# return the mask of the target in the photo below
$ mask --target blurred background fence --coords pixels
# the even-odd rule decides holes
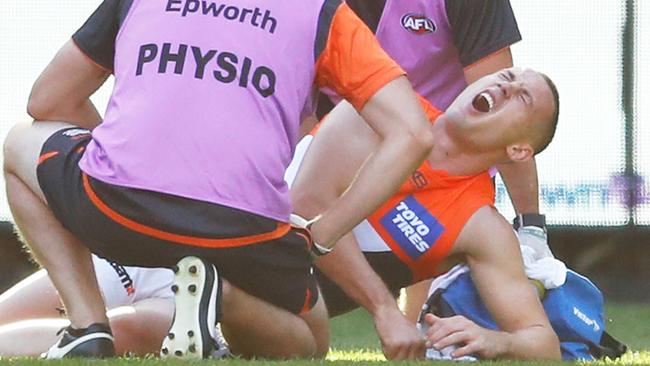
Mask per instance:
[[[609,295],[631,300],[649,300],[650,284],[644,283],[643,278],[650,278],[650,123],[650,50],[650,2],[646,0],[547,0],[543,1],[511,0],[523,38],[513,49],[515,65],[535,68],[548,74],[557,83],[562,103],[559,125],[554,142],[537,159],[540,178],[540,210],[546,214],[550,229],[551,244],[556,254],[573,266],[595,278]],[[1,0],[0,5],[0,139],[14,123],[28,119],[25,109],[30,88],[34,80],[60,47],[99,4],[101,0]],[[11,232],[11,216],[4,193],[0,200],[0,261],[0,291],[32,268],[25,261]],[[504,187],[498,182],[497,206],[509,220],[514,214]],[[92,98],[100,111],[105,108],[112,86],[111,80]]]

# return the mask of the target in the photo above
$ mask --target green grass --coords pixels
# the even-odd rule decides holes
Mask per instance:
[[[116,360],[104,361],[73,360],[59,361],[45,361],[25,359],[0,360],[1,365],[57,365],[72,366],[91,365],[95,366],[110,365],[143,365],[148,366],[167,365],[171,366],[182,365],[211,365],[217,362],[226,366],[237,366],[251,363],[257,366],[271,365],[275,366],[330,365],[343,365],[351,364],[358,365],[386,363],[379,347],[379,342],[375,334],[370,317],[364,311],[358,311],[332,320],[332,349],[326,361],[308,361],[304,360],[282,361],[272,361],[258,360],[253,362],[241,360],[199,361],[194,362],[180,361],[162,361],[155,359],[131,359],[125,358]],[[615,361],[610,361],[587,363],[533,362],[481,362],[480,365],[592,365],[650,365],[650,305],[626,304],[615,304],[607,307],[607,317],[612,320],[608,323],[608,331],[620,340],[626,343],[631,349],[622,359]],[[419,362],[390,362],[390,364],[409,365],[414,364],[421,365],[431,363],[426,361]],[[460,365],[453,362],[437,362],[436,365]]]

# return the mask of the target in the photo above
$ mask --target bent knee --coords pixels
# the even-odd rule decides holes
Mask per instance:
[[[43,145],[56,131],[75,126],[68,123],[60,122],[38,121],[40,122],[29,122],[19,123],[13,126],[7,135],[4,142],[3,149],[5,159],[4,162],[4,172],[18,175],[20,177],[25,174],[31,174],[37,164]]]
[[[24,146],[26,131],[29,124],[27,123],[20,123],[13,126],[9,131],[5,138],[3,146],[4,168],[5,173],[15,173],[15,169],[16,165],[20,160],[22,152],[21,146]]]

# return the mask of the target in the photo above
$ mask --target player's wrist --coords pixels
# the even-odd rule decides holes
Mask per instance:
[[[506,358],[516,354],[515,345],[515,335],[511,333],[502,331],[496,331],[498,335],[497,339],[500,339],[495,348],[496,351],[492,358]]]
[[[379,317],[386,318],[398,314],[403,315],[396,301],[392,295],[387,291],[374,291],[370,300],[370,305],[367,310],[375,317]]]
[[[371,307],[367,309],[373,317],[376,323],[380,323],[391,324],[395,323],[396,317],[404,317],[404,315],[399,308],[396,302],[391,296],[391,301],[380,301],[376,303],[373,303]]]

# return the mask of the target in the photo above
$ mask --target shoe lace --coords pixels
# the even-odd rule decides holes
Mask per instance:
[[[58,336],[65,331],[66,331],[72,327],[70,326],[65,326],[67,327],[63,327],[58,330],[56,334]]]

